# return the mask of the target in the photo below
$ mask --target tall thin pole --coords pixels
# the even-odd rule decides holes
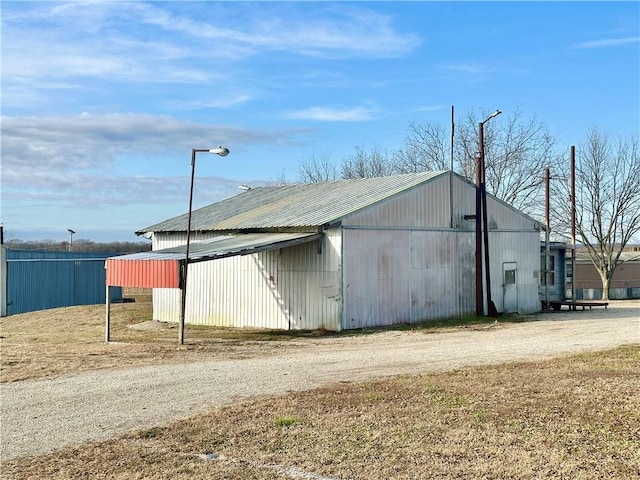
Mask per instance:
[[[544,277],[545,281],[545,309],[549,309],[549,285],[550,277],[549,273],[550,267],[550,170],[547,166],[544,173],[545,193],[545,253]]]
[[[179,344],[184,344],[185,317],[186,305],[187,278],[189,258],[191,223],[192,213],[193,193],[195,173],[195,165],[197,149],[192,149],[191,166],[191,174],[190,191],[188,217],[186,236],[186,250],[184,263],[182,273],[181,307],[181,313],[179,325]]]
[[[454,131],[455,127],[454,120],[454,107],[452,104],[451,109],[451,131],[450,154],[450,171],[449,180],[450,212],[450,228],[453,228],[454,224],[453,219],[453,182],[454,160]]]
[[[497,316],[498,312],[492,300],[491,293],[489,249],[486,190],[485,167],[484,128],[484,123],[502,113],[500,110],[496,110],[483,121],[479,123],[478,134],[479,153],[476,165],[476,316],[484,316],[484,301],[482,279],[483,258],[482,251],[482,223],[484,223],[484,237],[486,265],[487,305],[490,316]]]
[[[482,214],[482,198],[481,194],[482,174],[482,159],[484,139],[483,132],[483,122],[479,122],[478,139],[480,151],[476,160],[476,209],[475,213],[476,227],[475,237],[476,243],[476,273],[475,277],[476,289],[476,316],[484,316],[484,299],[482,273],[482,224],[481,220]]]
[[[482,170],[481,187],[482,214],[484,245],[484,262],[487,303],[488,315],[492,317],[497,317],[498,313],[492,299],[490,271],[490,259],[488,231],[489,231],[488,224],[487,191],[486,193],[486,167],[485,160],[484,137],[483,137],[480,149],[481,153],[481,172]]]
[[[190,188],[189,205],[187,226],[186,235],[186,249],[184,263],[182,270],[181,283],[181,311],[179,325],[179,344],[184,344],[185,317],[186,307],[186,302],[187,282],[189,258],[191,226],[193,197],[195,173],[196,153],[201,152],[216,154],[223,157],[229,154],[229,149],[219,146],[218,148],[210,149],[192,149],[191,162],[191,175]]]
[[[575,227],[575,215],[576,211],[575,194],[575,146],[571,146],[570,157],[571,183],[570,187],[571,191],[571,220],[571,253],[572,257],[571,262],[572,267],[571,296],[572,303],[576,301],[575,292],[575,283],[576,279],[575,264],[576,236]]]
[[[110,286],[106,284],[106,299],[105,306],[106,304],[105,321],[105,342],[108,343],[110,342],[110,314],[111,310],[110,305]]]

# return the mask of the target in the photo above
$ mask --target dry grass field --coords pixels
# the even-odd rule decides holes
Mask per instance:
[[[321,480],[338,479],[637,479],[640,473],[640,346],[628,346],[605,352],[584,354],[550,361],[464,369],[448,373],[406,376],[366,383],[344,383],[307,392],[256,400],[214,410],[204,415],[103,443],[87,444],[45,456],[6,462],[3,467],[5,478],[80,479],[264,479],[301,478]]]
[[[70,374],[105,368],[120,368],[153,364],[194,362],[222,358],[232,359],[268,355],[275,349],[281,351],[286,348],[302,348],[305,341],[331,336],[347,336],[363,333],[343,332],[338,334],[320,331],[306,332],[216,328],[201,326],[187,325],[185,345],[179,346],[177,324],[152,321],[151,299],[148,294],[134,295],[135,302],[111,305],[111,343],[105,344],[105,307],[101,305],[79,306],[38,311],[5,317],[0,320],[0,344],[2,351],[0,362],[0,383]],[[426,330],[443,331],[447,329],[492,323],[490,319],[472,318],[399,328],[420,328]],[[511,318],[506,321],[518,321],[522,319]]]
[[[448,372],[403,375],[365,383],[343,382],[305,392],[256,399],[214,409],[209,413],[105,442],[85,444],[37,457],[24,457],[2,462],[0,479],[272,479],[295,478],[320,480],[377,479],[640,479],[640,345],[630,345],[611,350],[563,357],[558,359],[466,368]],[[176,326],[151,323],[150,304],[140,299],[135,303],[113,304],[112,344],[104,344],[104,308],[100,306],[74,307],[7,317],[0,321],[2,383],[92,370],[166,362],[191,362],[205,359],[254,357],[285,348],[304,348],[304,342],[320,332],[250,332],[187,326],[188,345],[178,347]]]
[[[112,304],[111,309],[111,343],[105,344],[105,307],[100,305],[80,306],[54,309],[9,316],[0,320],[0,344],[2,351],[0,366],[0,382],[7,382],[69,374],[104,368],[118,368],[151,364],[187,362],[218,358],[243,358],[250,355],[268,354],[271,348],[284,348],[302,334],[259,331],[241,331],[188,325],[186,331],[187,340],[185,345],[177,347],[178,335],[177,325],[151,321],[151,305],[149,296],[139,296],[134,303]]]

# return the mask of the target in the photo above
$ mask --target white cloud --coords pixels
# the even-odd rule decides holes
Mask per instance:
[[[241,10],[235,16],[233,11],[225,12],[225,27],[220,27],[219,18],[214,17],[213,21],[200,20],[196,21],[179,15],[172,15],[167,11],[151,5],[137,6],[143,12],[142,21],[172,31],[195,37],[212,40],[239,48],[251,49],[254,54],[263,49],[287,51],[301,55],[347,58],[352,56],[374,58],[396,57],[408,53],[422,43],[415,34],[399,34],[391,25],[392,17],[364,8],[340,5],[328,7],[302,8],[298,5],[286,6],[280,4],[276,6],[268,4],[254,4]],[[244,50],[243,54],[248,54],[250,50]],[[233,27],[238,23],[242,27]]]
[[[442,105],[435,105],[433,106],[426,106],[418,107],[414,110],[420,112],[431,112],[440,110],[446,107]]]
[[[186,158],[193,147],[225,145],[229,146],[240,145],[244,147],[294,144],[300,135],[308,133],[308,129],[273,131],[255,130],[208,124],[191,123],[167,116],[124,114],[94,115],[86,114],[63,117],[2,117],[2,166],[3,200],[15,201],[35,198],[73,204],[80,201],[87,205],[132,202],[161,195],[164,200],[183,193],[185,179],[178,180],[160,164],[156,167],[149,165],[149,160],[170,162],[175,157]],[[121,170],[131,171],[137,168],[142,174],[135,176],[122,174]],[[136,168],[128,164],[133,161],[138,163]]]
[[[372,109],[361,107],[355,107],[346,109],[342,109],[327,107],[312,107],[307,109],[289,112],[286,117],[291,119],[320,121],[333,122],[341,122],[364,121],[373,119],[373,113]]]
[[[578,48],[585,49],[596,48],[609,47],[632,44],[635,43],[640,43],[640,36],[634,36],[636,37],[616,38],[602,39],[584,42],[579,43],[572,45],[572,48]]]
[[[461,72],[473,75],[485,74],[493,71],[493,68],[483,65],[475,63],[451,63],[442,65],[442,68],[449,70]]]

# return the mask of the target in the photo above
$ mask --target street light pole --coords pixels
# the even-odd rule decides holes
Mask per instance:
[[[73,236],[76,232],[73,230],[69,228],[67,230],[69,234],[69,238],[68,251],[71,251],[72,249],[72,240]]]
[[[216,154],[223,157],[229,155],[229,149],[222,147],[211,149],[192,149],[191,162],[191,172],[190,191],[188,217],[186,235],[186,250],[184,263],[182,271],[181,300],[181,312],[179,326],[179,345],[184,344],[185,316],[186,302],[187,275],[189,260],[190,238],[192,213],[193,195],[195,173],[196,153],[209,153]]]
[[[486,197],[485,159],[484,136],[484,124],[503,112],[497,110],[483,121],[479,123],[478,134],[479,153],[476,165],[476,316],[484,316],[484,302],[482,273],[483,267],[482,238],[483,222],[484,224],[484,238],[486,262],[486,273],[487,305],[490,314],[494,316],[497,312],[493,304],[491,294],[488,241],[488,229]]]

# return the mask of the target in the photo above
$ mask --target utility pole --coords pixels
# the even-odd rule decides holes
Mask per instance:
[[[484,238],[486,269],[487,299],[487,305],[490,316],[497,316],[497,311],[491,297],[490,272],[488,237],[488,228],[486,198],[485,167],[484,130],[484,124],[503,112],[497,110],[483,121],[479,123],[478,134],[479,153],[476,164],[476,316],[484,316],[484,301],[482,271],[483,269],[483,254],[482,247],[483,243],[482,232],[482,225],[484,222]]]
[[[550,276],[549,278],[550,258],[550,170],[547,166],[544,173],[545,193],[545,263],[544,267],[545,291],[545,310],[550,310],[549,297],[549,284]]]

